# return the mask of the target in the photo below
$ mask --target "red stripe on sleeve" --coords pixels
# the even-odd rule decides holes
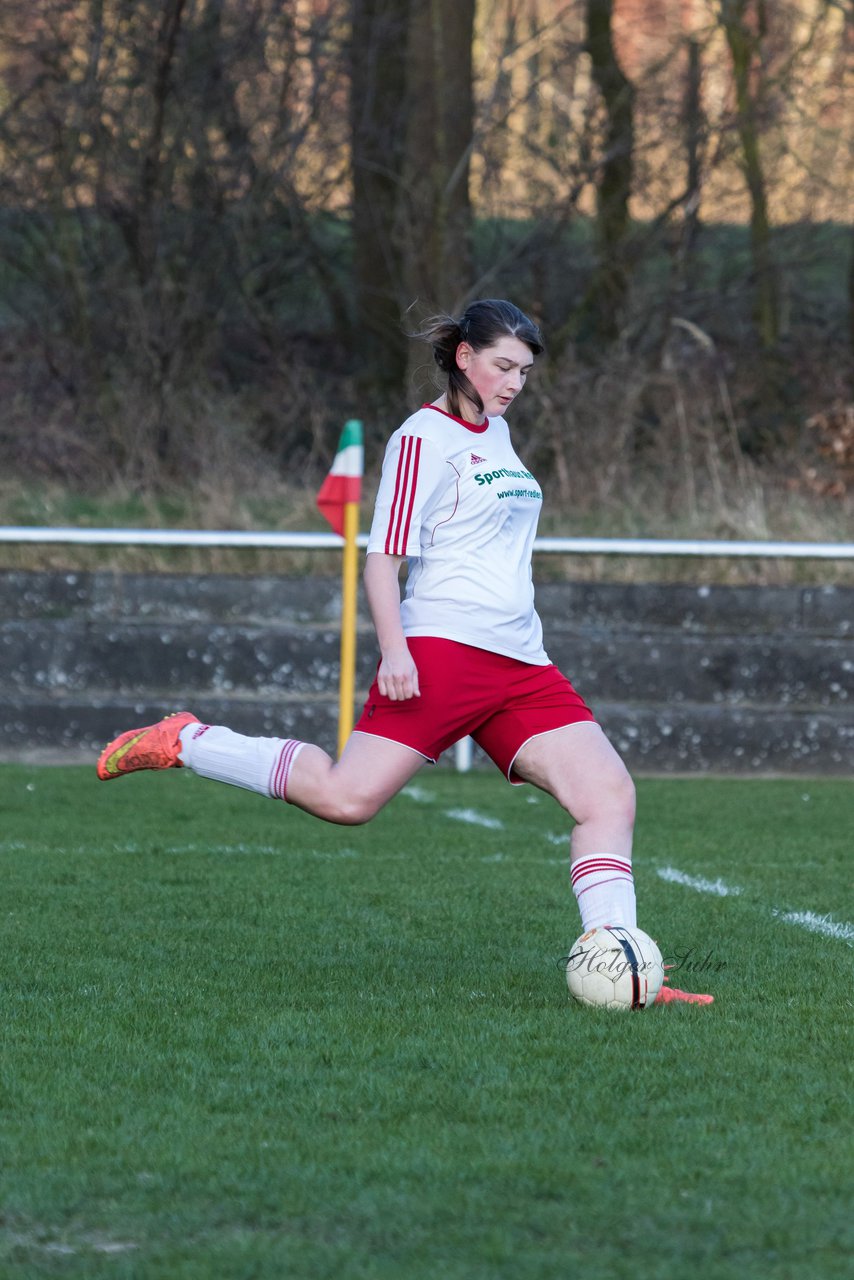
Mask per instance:
[[[407,509],[410,516],[417,482],[418,456],[420,452],[421,438],[403,437],[395,484],[395,492],[390,513],[388,530],[385,548],[386,554],[401,555],[405,554],[406,547],[405,538],[401,546],[401,530]],[[415,452],[415,461],[413,466],[413,452]],[[410,524],[407,520],[406,532]]]
[[[384,550],[386,554],[392,554],[391,547],[396,512],[405,462],[406,446],[406,437],[401,440],[401,446],[395,480],[395,488],[390,510],[386,541]]]
[[[419,437],[414,441],[415,449],[415,454],[413,466],[413,476],[402,542],[402,546],[400,554],[405,554],[408,542],[415,497],[421,446],[423,440]]]

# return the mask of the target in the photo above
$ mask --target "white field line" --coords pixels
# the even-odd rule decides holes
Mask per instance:
[[[34,1233],[30,1234],[15,1232],[7,1237],[11,1243],[28,1249],[37,1250],[51,1255],[66,1256],[76,1255],[88,1249],[100,1254],[115,1255],[135,1250],[141,1246],[137,1243],[130,1241],[111,1241],[94,1235],[82,1237],[77,1244],[58,1241],[44,1240]]]
[[[134,842],[112,843],[96,850],[92,844],[69,846],[48,846],[37,842],[6,844],[0,842],[0,853],[23,851],[30,852],[34,850],[54,852],[58,854],[83,855],[99,852],[105,855],[140,855],[149,853],[156,842],[153,838],[149,844]],[[159,851],[172,855],[190,855],[200,853],[219,855],[242,855],[253,854],[278,855],[283,853],[284,846],[241,843],[231,845],[199,842],[162,846],[158,846]]]
[[[670,866],[658,868],[657,873],[662,880],[679,884],[698,892],[709,893],[719,896],[739,895],[742,891],[741,887],[728,885],[721,879],[711,881],[704,878],[689,875]]]
[[[421,803],[430,803],[435,799],[434,794],[417,784],[410,784],[402,788],[402,794],[415,801]]]
[[[772,907],[771,914],[781,921],[829,937],[844,941],[854,946],[854,924],[844,921],[835,921],[828,915],[823,916],[810,911],[784,911],[778,908]],[[730,896],[742,893],[741,887],[728,885],[721,880],[710,881],[700,877],[691,876],[672,867],[657,868],[658,876],[666,881],[679,884],[698,892],[711,893],[720,896]]]
[[[854,944],[854,924],[834,921],[829,915],[821,916],[809,911],[798,911],[782,912],[775,909],[773,913],[781,921],[798,926],[825,936],[839,939]]]
[[[258,854],[275,855],[283,852],[283,847],[242,843],[232,844],[219,844],[187,843],[167,846],[164,851],[174,855],[187,855],[201,853],[230,856],[235,855],[253,855]],[[114,846],[115,851],[134,853],[141,852],[140,848]]]
[[[454,820],[480,826],[492,830],[503,830],[503,823],[498,819],[483,815],[472,809],[453,809],[444,811],[446,816]]]
[[[200,842],[192,842],[160,846],[154,838],[149,842],[114,842],[97,848],[91,844],[72,846],[49,846],[52,852],[76,855],[98,852],[108,856],[113,854],[124,855],[140,855],[150,853],[156,844],[158,851],[172,855],[190,855],[200,853],[219,855],[237,855],[256,854],[277,855],[283,852],[284,846],[245,843],[223,844]],[[20,848],[43,850],[49,847],[35,842]],[[0,843],[0,852],[9,847]]]

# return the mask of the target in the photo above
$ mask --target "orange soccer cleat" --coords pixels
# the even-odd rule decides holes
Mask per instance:
[[[666,1004],[674,1002],[679,1002],[697,1004],[710,1004],[714,1002],[714,997],[709,994],[690,993],[668,985],[669,980],[666,974],[663,983],[653,1003],[658,1004]],[[665,964],[665,968],[671,967]]]
[[[110,780],[138,770],[181,767],[179,756],[181,748],[179,733],[186,725],[199,722],[196,716],[188,712],[177,712],[166,717],[156,724],[126,731],[110,742],[101,753],[97,763],[97,775],[102,780]]]

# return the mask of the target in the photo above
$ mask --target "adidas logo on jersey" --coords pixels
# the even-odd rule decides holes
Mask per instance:
[[[487,460],[486,459],[475,454],[471,452],[470,461],[472,465],[475,465],[483,463]]]

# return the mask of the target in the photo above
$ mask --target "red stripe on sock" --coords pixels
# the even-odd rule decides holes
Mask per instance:
[[[272,768],[268,788],[272,796],[287,802],[287,787],[293,759],[297,749],[302,743],[298,740],[286,740]]]
[[[618,880],[623,880],[633,884],[633,878],[629,876],[613,876],[603,880],[599,880],[594,884],[589,885],[583,888],[577,888],[574,884],[573,886],[576,898],[579,899],[587,892],[592,889],[597,888],[605,884]]]
[[[575,863],[571,868],[571,881],[573,885],[580,879],[590,874],[594,874],[598,872],[617,872],[630,877],[632,873],[631,863],[623,860],[612,858],[589,858]]]

